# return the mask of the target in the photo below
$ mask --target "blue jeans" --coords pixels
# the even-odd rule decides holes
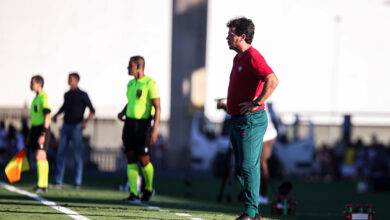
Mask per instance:
[[[71,141],[75,162],[75,176],[74,185],[81,185],[82,181],[83,164],[82,157],[83,148],[82,135],[82,129],[81,127],[82,123],[74,124],[70,124],[64,123],[61,130],[57,156],[55,175],[55,180],[56,184],[63,184],[63,179],[65,167],[65,162],[68,146]]]

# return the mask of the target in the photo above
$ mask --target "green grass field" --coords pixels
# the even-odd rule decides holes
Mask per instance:
[[[185,196],[185,187],[183,178],[173,177],[156,177],[155,186],[157,193],[148,206],[156,206],[165,211],[161,211],[144,206],[124,204],[121,200],[129,195],[124,192],[120,192],[117,187],[123,181],[122,177],[111,175],[84,176],[84,178],[83,190],[77,191],[71,188],[65,189],[52,189],[47,193],[39,195],[49,200],[55,202],[59,205],[77,212],[90,219],[189,219],[193,218],[210,219],[233,219],[242,211],[242,205],[235,200],[230,204],[217,204],[216,197],[219,187],[219,180],[207,178],[196,178],[192,181],[191,190],[191,196]],[[387,203],[390,198],[390,193],[357,193],[355,189],[356,184],[351,182],[336,182],[326,183],[318,181],[292,181],[294,185],[293,193],[297,198],[297,216],[280,216],[270,215],[270,209],[269,205],[259,207],[264,220],[277,219],[302,219],[306,220],[325,219],[343,219],[343,209],[346,203],[372,203],[377,213],[376,219],[389,219],[390,213]],[[19,220],[28,219],[71,219],[70,217],[29,197],[12,192],[0,187],[0,219],[15,219]],[[34,173],[27,173],[22,175],[22,179],[19,183],[13,184],[17,188],[31,192],[36,183]],[[186,213],[192,217],[179,216],[174,213]],[[8,183],[3,173],[0,180],[4,183]],[[234,199],[238,194],[238,186],[235,186]],[[69,177],[66,182],[71,183]],[[270,187],[270,196],[272,191]]]

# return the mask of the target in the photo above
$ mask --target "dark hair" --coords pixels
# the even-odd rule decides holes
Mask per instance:
[[[76,72],[71,72],[69,75],[69,77],[75,77],[77,80],[78,82],[80,79],[80,77],[78,73]]]
[[[235,34],[239,36],[243,34],[247,35],[246,36],[245,41],[249,44],[251,44],[253,40],[255,30],[255,26],[252,21],[251,19],[248,19],[244,17],[240,17],[242,18],[238,18],[230,20],[227,24],[228,29],[229,28],[231,28],[235,27]]]
[[[44,84],[44,80],[42,76],[40,75],[35,75],[32,77],[32,81],[33,79],[36,83],[41,84],[41,85],[43,89]]]
[[[133,56],[130,58],[130,62],[133,60],[137,65],[137,69],[142,66],[142,69],[145,69],[145,61],[143,57],[138,55],[137,56]]]

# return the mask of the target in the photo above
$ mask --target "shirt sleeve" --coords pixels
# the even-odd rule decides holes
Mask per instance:
[[[270,68],[265,60],[262,55],[258,54],[258,55],[251,57],[251,65],[253,68],[255,76],[260,79],[263,80],[269,75],[273,73],[273,70]]]
[[[42,109],[45,110],[50,113],[52,109],[51,106],[50,102],[49,104],[48,96],[46,95],[45,94],[42,98]]]
[[[58,114],[60,114],[64,112],[65,111],[65,107],[66,93],[64,96],[64,102],[58,111],[57,115]]]
[[[150,99],[160,98],[159,89],[159,88],[156,82],[154,81],[152,81],[149,85],[149,95]]]
[[[95,110],[91,102],[87,93],[84,93],[84,101],[86,105],[90,110],[93,114],[95,114]]]

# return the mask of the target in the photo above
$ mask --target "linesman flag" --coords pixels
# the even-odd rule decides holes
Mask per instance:
[[[5,169],[5,172],[8,179],[10,183],[13,183],[19,181],[21,177],[21,172],[26,171],[28,171],[30,168],[25,149],[23,149],[17,153],[7,165]]]

